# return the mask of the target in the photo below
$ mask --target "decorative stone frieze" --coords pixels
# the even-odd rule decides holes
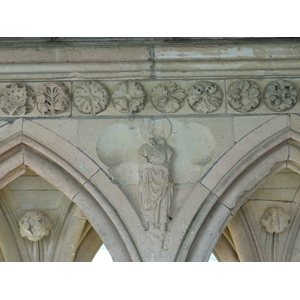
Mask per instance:
[[[138,113],[144,109],[146,92],[144,92],[143,87],[139,83],[130,81],[125,81],[127,82],[122,82],[115,87],[112,97],[112,102],[117,111],[126,114],[131,114]]]
[[[74,94],[74,103],[79,111],[86,114],[90,114],[94,115],[99,113],[106,109],[109,101],[109,95],[107,89],[101,83],[94,81],[86,82],[81,84],[75,89]]]
[[[291,82],[282,80],[277,80],[279,81],[273,81],[269,83],[266,87],[264,91],[264,101],[268,108],[276,112],[285,111],[289,110],[295,106],[297,102],[297,92],[294,86]]]
[[[284,213],[283,209],[279,207],[272,207],[267,210],[264,214],[261,220],[261,222],[267,232],[272,234],[275,233],[277,234],[283,232],[288,226],[290,222],[290,217],[289,215]]]
[[[24,215],[20,218],[19,223],[20,229],[20,233],[22,237],[26,237],[28,240],[36,242],[37,241],[41,240],[43,237],[48,236],[52,228],[52,223],[51,221],[45,213],[41,211],[29,211]]]
[[[236,81],[228,87],[228,92],[227,97],[229,105],[235,110],[239,112],[245,113],[253,111],[258,107],[261,101],[261,97],[258,85],[253,82],[254,81],[248,80],[239,80],[241,81]]]
[[[247,79],[236,81],[229,80],[224,82],[229,88],[223,90],[220,83],[208,80],[168,82],[156,80],[147,81],[142,84],[135,81],[107,81],[105,85],[97,81],[63,82],[48,82],[14,83],[8,84],[0,83],[1,92],[0,97],[0,116],[15,117],[21,116],[30,117],[49,116],[53,117],[68,113],[72,116],[87,115],[94,116],[100,113],[106,116],[110,115],[123,114],[133,115],[142,112],[143,115],[153,115],[157,109],[161,114],[175,114],[179,112],[183,114],[207,114],[212,113],[223,114],[235,112],[244,113],[265,113],[284,112],[290,109],[292,113],[300,113],[297,103],[297,88],[300,83],[296,78],[292,83],[287,80],[277,80],[265,79],[261,81]],[[150,96],[151,103],[146,104],[147,95]],[[261,101],[260,88],[263,92],[264,101]],[[184,107],[185,97],[189,105]],[[112,105],[109,106],[110,94],[112,99]],[[223,98],[228,99],[225,103]]]
[[[151,94],[151,100],[154,107],[158,110],[164,113],[174,113],[176,112],[182,108],[184,104],[185,92],[180,86],[173,82],[166,82],[156,86],[152,91]]]
[[[36,91],[36,99],[37,107],[38,111],[45,115],[52,115],[59,114],[64,112],[68,109],[70,100],[70,96],[67,88],[65,85],[58,83],[47,83],[40,85]]]
[[[222,104],[223,97],[223,93],[219,86],[213,82],[207,81],[201,81],[194,84],[190,87],[187,99],[190,106],[195,112],[205,113],[209,113],[217,110]]]
[[[33,89],[25,83],[14,83],[6,86],[2,91],[0,98],[0,104],[1,108],[5,114],[12,115],[24,115],[30,113],[34,108],[35,97]]]

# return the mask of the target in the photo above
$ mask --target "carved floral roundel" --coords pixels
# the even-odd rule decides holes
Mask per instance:
[[[241,80],[235,82],[229,87],[228,92],[228,102],[231,107],[235,110],[243,113],[250,112],[256,109],[259,105],[261,101],[261,97],[258,85],[252,81],[248,80]]]
[[[35,97],[33,89],[25,83],[15,83],[6,86],[2,91],[0,98],[0,106],[4,113],[11,115],[24,115],[33,111],[35,102]]]
[[[223,97],[223,93],[219,86],[213,82],[207,81],[201,81],[194,84],[190,87],[187,99],[190,107],[196,112],[203,113],[209,113],[217,110],[222,104]]]
[[[264,101],[267,107],[272,110],[277,112],[289,110],[295,106],[297,102],[297,92],[294,86],[291,82],[287,81],[280,80],[278,81],[273,81],[269,83],[266,87],[264,91]]]
[[[68,90],[66,86],[62,84],[58,83],[46,83],[41,85],[40,85],[36,91],[36,97],[37,107],[38,111],[45,115],[53,115],[65,112],[69,106],[70,98]]]
[[[151,93],[151,100],[154,107],[158,110],[164,113],[174,113],[181,109],[184,104],[185,92],[180,86],[173,82],[167,82],[158,85],[154,88],[153,89]]]
[[[112,102],[116,110],[122,113],[127,114],[132,114],[140,112],[144,109],[146,93],[144,91],[142,87],[139,83],[131,81],[125,81],[127,82],[122,82],[115,87],[112,97]]]
[[[89,82],[85,82],[81,84],[75,89],[74,94],[74,103],[78,110],[83,113],[90,114],[97,114],[106,109],[109,101],[109,95],[107,90],[101,83],[94,81]]]

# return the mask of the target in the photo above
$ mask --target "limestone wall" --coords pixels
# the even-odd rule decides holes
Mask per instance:
[[[234,232],[230,219],[255,201],[271,201],[275,196],[288,197],[291,183],[297,190],[299,113],[300,109],[299,99],[300,87],[299,64],[300,53],[298,41],[289,40],[231,40],[194,40],[182,42],[145,41],[104,43],[92,41],[43,44],[0,44],[0,51],[0,176],[1,194],[9,189],[20,212],[12,222],[16,225],[20,214],[30,211],[43,211],[48,213],[53,225],[51,233],[39,242],[31,242],[22,237],[16,245],[19,260],[29,260],[31,243],[42,243],[43,260],[90,260],[103,241],[115,261],[206,261],[216,245],[216,253],[224,249],[224,260],[263,260],[261,255],[239,254],[227,231]],[[74,225],[66,227],[63,235],[55,234],[55,229],[67,226],[66,219],[57,213],[64,201],[73,207]],[[286,183],[278,188],[265,188],[259,184],[268,179],[281,182],[282,175]],[[7,230],[3,234],[3,240],[11,231],[17,236],[19,227],[6,220]],[[26,176],[29,168],[35,175],[29,180]],[[278,173],[287,167],[295,173]],[[3,216],[10,214],[8,207],[2,208]],[[5,254],[5,245],[0,236],[0,247]],[[59,246],[50,248],[49,241]]]

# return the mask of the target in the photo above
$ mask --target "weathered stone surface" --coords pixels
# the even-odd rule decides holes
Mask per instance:
[[[272,115],[268,116],[264,115],[265,116],[250,116],[252,117],[246,116],[237,116],[233,118],[234,126],[234,141],[237,142],[243,137],[247,134],[249,133],[256,128],[270,120],[276,116]]]
[[[187,42],[146,41],[142,43],[97,43],[25,45],[21,47],[2,45],[0,51],[0,261],[74,261],[91,260],[103,241],[115,261],[206,261],[214,248],[219,260],[250,261],[299,261],[298,230],[300,226],[299,208],[300,140],[300,105],[297,99],[300,87],[300,58],[299,45],[292,41],[246,42],[239,40],[220,40],[209,43],[197,39]],[[51,233],[33,242],[23,238],[19,232],[18,220],[29,211],[44,211],[52,222]]]

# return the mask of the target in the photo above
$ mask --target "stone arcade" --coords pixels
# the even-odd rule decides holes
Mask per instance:
[[[175,39],[153,38],[119,39],[26,38],[0,40],[0,261],[91,261],[104,242],[114,261],[207,261],[213,251],[219,261],[300,261],[300,74],[300,39],[203,39],[191,38]]]

